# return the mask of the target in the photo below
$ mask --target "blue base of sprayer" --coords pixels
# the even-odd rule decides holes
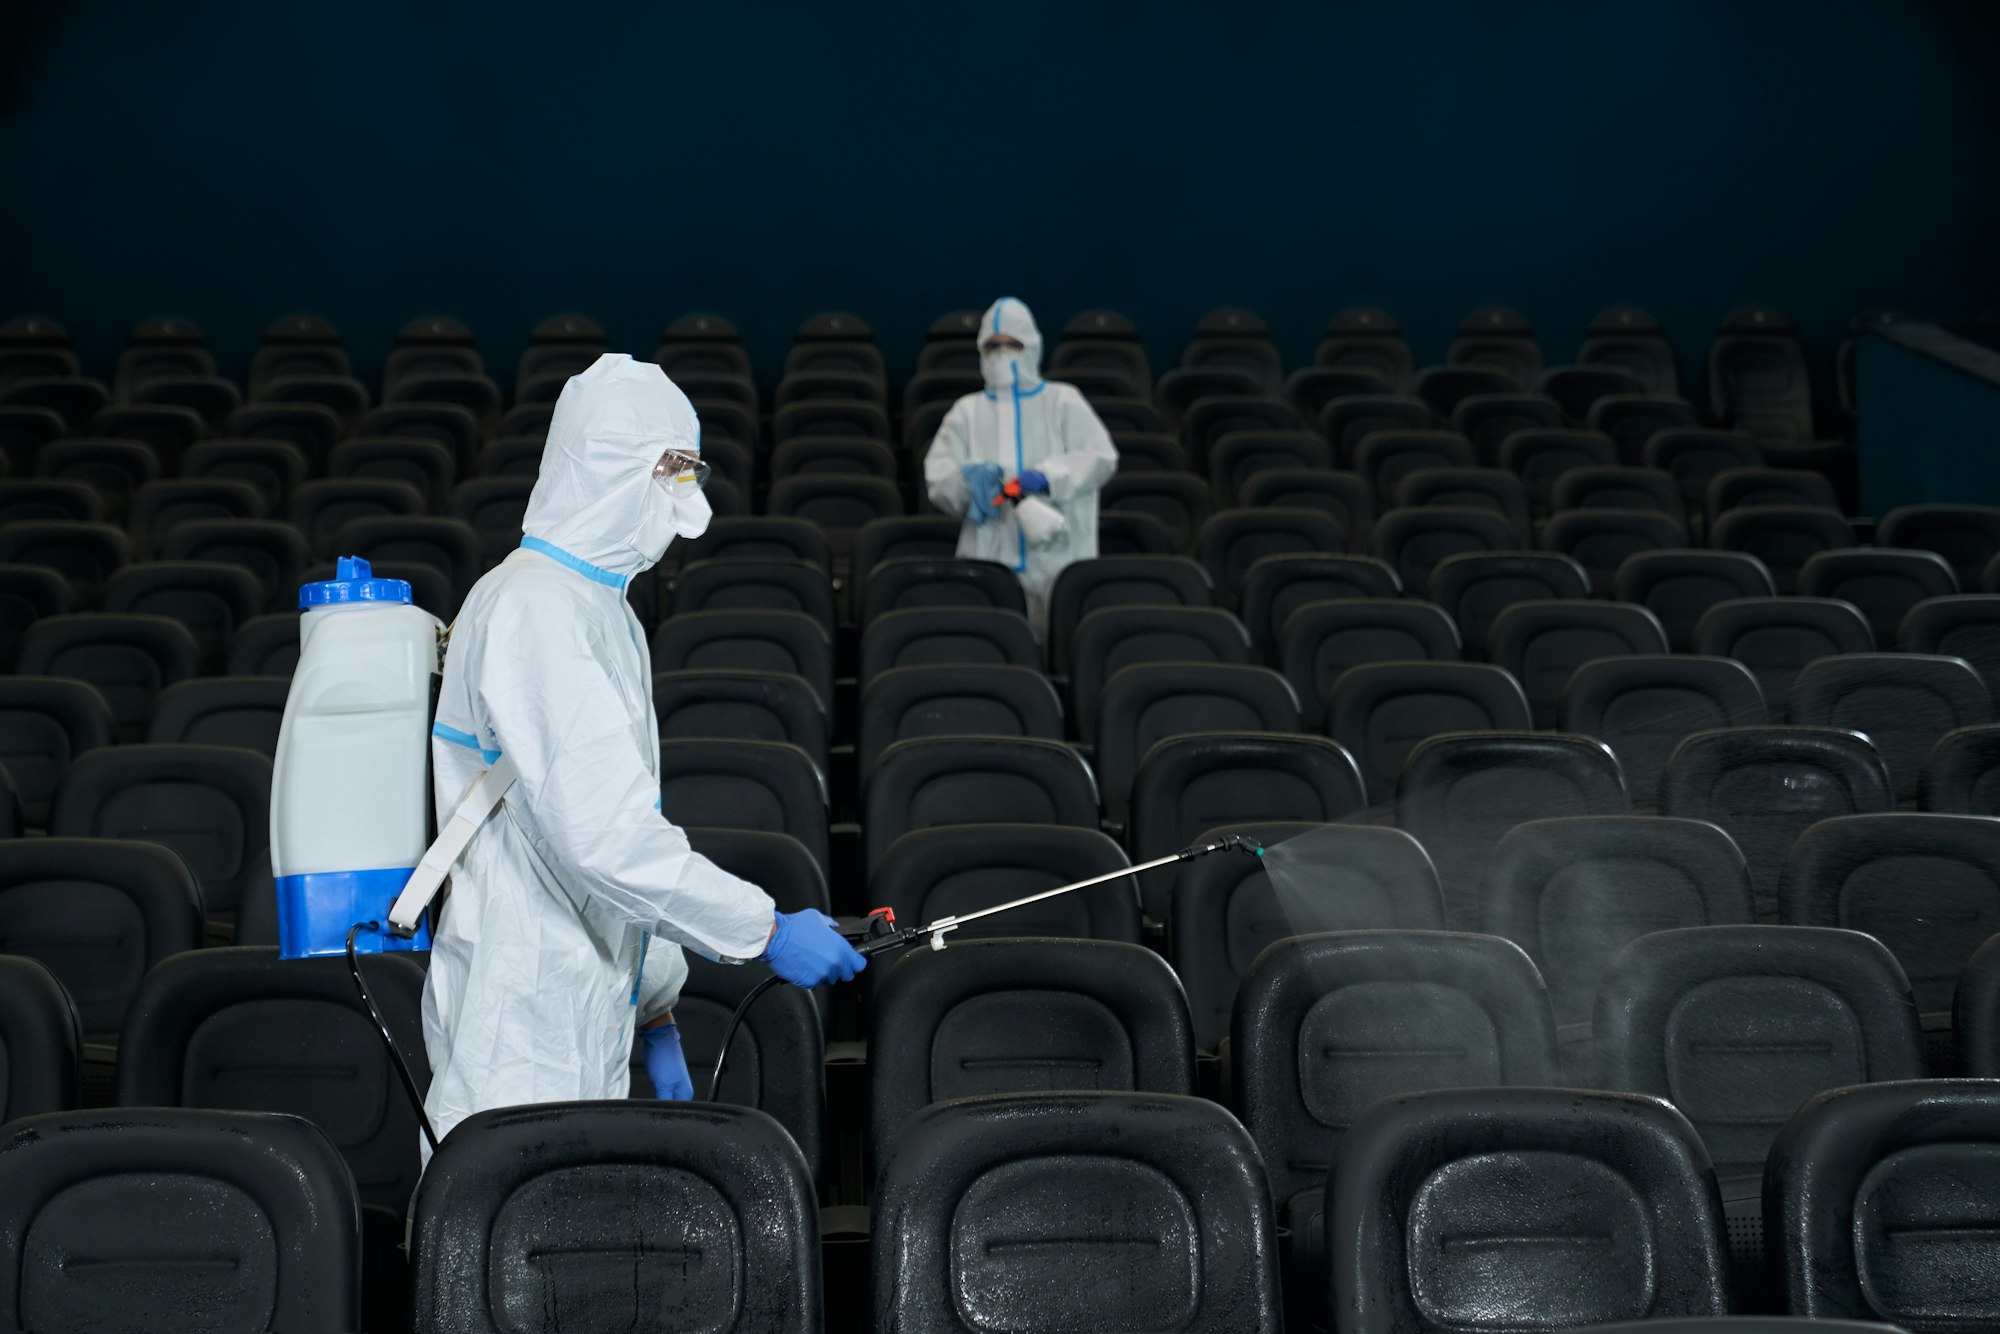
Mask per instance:
[[[431,947],[429,924],[421,924],[413,937],[401,938],[386,926],[390,909],[415,869],[411,867],[280,876],[276,881],[281,958],[287,959],[346,955],[348,933],[356,923],[381,922],[380,930],[356,932],[354,946],[356,953],[370,953],[427,950]]]

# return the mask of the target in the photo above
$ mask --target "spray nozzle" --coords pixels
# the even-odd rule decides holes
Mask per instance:
[[[1264,844],[1248,836],[1231,834],[1208,843],[1191,845],[1175,855],[1178,860],[1189,860],[1218,851],[1238,851],[1262,858],[1265,851]]]

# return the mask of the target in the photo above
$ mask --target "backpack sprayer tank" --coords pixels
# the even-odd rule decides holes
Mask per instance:
[[[343,556],[332,581],[304,585],[300,591],[300,656],[287,699],[276,753],[271,808],[270,852],[277,891],[281,958],[347,954],[350,930],[360,922],[382,922],[426,850],[431,793],[427,775],[432,678],[439,669],[440,622],[411,603],[410,585],[400,580],[373,578],[368,561]],[[353,946],[359,952],[429,949],[429,928],[425,925],[408,938],[386,931],[369,932]]]

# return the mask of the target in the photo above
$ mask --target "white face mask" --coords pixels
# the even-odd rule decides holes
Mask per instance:
[[[1032,382],[1032,368],[1026,364],[1025,349],[998,348],[981,354],[981,370],[987,388],[997,393],[1010,391],[1015,385],[1017,372],[1022,386],[1027,388]]]
[[[633,551],[650,564],[657,564],[674,538],[694,539],[706,532],[712,517],[712,509],[700,486],[689,477],[650,480],[645,488],[640,526],[630,544]]]

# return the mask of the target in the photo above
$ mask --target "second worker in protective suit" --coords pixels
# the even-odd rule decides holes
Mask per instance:
[[[982,315],[979,338],[984,391],[960,398],[945,416],[924,460],[927,497],[940,511],[966,519],[957,548],[958,556],[1002,563],[1015,571],[1023,587],[1030,621],[1039,637],[1045,633],[1050,589],[1065,565],[1097,556],[1098,492],[1117,469],[1118,455],[1104,426],[1077,388],[1040,377],[1042,340],[1030,310],[1015,297],[1001,297]]]
[[[659,366],[608,353],[567,383],[553,412],[540,472],[523,520],[523,545],[474,586],[454,623],[440,690],[432,750],[440,824],[480,772],[506,754],[519,779],[466,847],[441,916],[423,997],[424,1037],[434,1075],[425,1107],[440,1136],[472,1113],[515,1104],[626,1097],[635,1028],[643,1032],[647,1066],[661,1097],[692,1097],[693,1087],[670,1014],[688,970],[681,946],[728,961],[762,960],[785,979],[806,987],[853,977],[866,963],[817,911],[777,915],[768,895],[703,858],[660,806],[659,743],[647,637],[625,596],[630,579],[657,563],[674,537],[697,537],[709,522],[696,412]]]

